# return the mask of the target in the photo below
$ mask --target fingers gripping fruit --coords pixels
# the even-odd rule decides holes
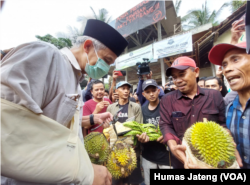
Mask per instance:
[[[209,121],[205,123],[201,122],[196,123],[185,132],[184,138],[188,145],[191,150],[192,154],[199,160],[215,168],[227,168],[231,166],[235,161],[235,149],[233,139],[231,135],[221,126],[214,122]]]

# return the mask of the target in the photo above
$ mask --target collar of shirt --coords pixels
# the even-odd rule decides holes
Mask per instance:
[[[114,105],[119,107],[119,102],[115,102],[117,103]],[[128,103],[132,108],[132,105],[129,100]]]
[[[60,50],[64,55],[66,55],[70,62],[73,67],[78,71],[77,74],[78,79],[80,82],[84,79],[84,75],[82,74],[81,69],[74,55],[73,54],[68,48],[65,47]]]
[[[199,94],[205,95],[205,94],[204,90],[197,85],[198,87],[197,88],[197,92],[195,96],[201,95]],[[176,91],[178,91],[177,95],[177,99],[181,99],[183,97],[189,97],[183,94],[178,90]]]
[[[233,107],[236,109],[241,111],[242,113],[243,111],[242,107],[239,101],[239,95],[237,95],[232,103]],[[250,97],[247,102],[245,107],[248,107],[250,102]]]
[[[239,95],[237,95],[232,103],[232,104],[234,108],[239,110],[242,111],[242,109],[241,105],[239,101]]]

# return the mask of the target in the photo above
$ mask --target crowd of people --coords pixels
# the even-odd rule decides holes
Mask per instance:
[[[104,83],[98,79],[108,73],[109,67],[127,46],[127,41],[115,30],[106,24],[96,20],[89,20],[83,35],[78,41],[78,45],[69,50],[65,48],[60,51],[48,44],[41,42],[35,42],[21,45],[9,51],[1,62],[1,98],[25,107],[36,114],[42,114],[66,126],[71,120],[77,108],[81,111],[82,115],[80,122],[81,127],[79,135],[82,139],[91,132],[103,132],[103,129],[109,127],[115,113],[122,107],[118,115],[118,122],[123,123],[130,118],[139,123],[151,123],[159,127],[163,135],[155,141],[150,141],[146,133],[136,136],[139,142],[134,147],[137,158],[137,167],[130,176],[116,180],[112,178],[107,169],[103,166],[92,164],[92,168],[82,172],[82,179],[73,179],[71,183],[117,185],[128,184],[150,184],[150,169],[191,169],[199,167],[186,159],[185,151],[186,147],[181,144],[185,131],[193,124],[206,118],[219,124],[229,131],[233,137],[236,147],[236,160],[241,168],[250,168],[250,107],[249,103],[250,93],[250,80],[249,76],[250,66],[250,56],[246,52],[246,42],[226,44],[220,44],[213,47],[209,53],[210,62],[219,66],[215,76],[199,78],[201,72],[193,59],[185,56],[178,57],[166,71],[166,75],[170,80],[164,87],[159,85],[153,78],[153,73],[139,76],[137,88],[133,92],[131,84],[126,81],[117,81],[118,76],[117,71],[113,71],[111,88],[105,90]],[[2,184],[22,184],[14,175],[6,176],[2,174]],[[80,93],[79,83],[83,78],[84,74],[90,76],[87,86]],[[228,92],[224,83],[226,79],[232,91]],[[79,166],[85,165],[90,160],[86,158]],[[238,40],[232,31],[232,38]]]

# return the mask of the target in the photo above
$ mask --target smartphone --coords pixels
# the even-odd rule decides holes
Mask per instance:
[[[116,70],[114,71],[118,73],[118,76],[126,76],[126,71],[121,71],[123,70],[117,71]]]

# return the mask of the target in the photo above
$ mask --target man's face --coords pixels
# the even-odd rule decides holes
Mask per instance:
[[[129,98],[130,90],[130,86],[128,85],[124,85],[122,86],[117,89],[116,90],[117,94],[118,92],[119,99],[128,99]]]
[[[91,40],[87,40],[83,45],[82,43],[82,47],[84,51],[82,55],[83,58],[81,58],[79,64],[82,70],[85,71],[85,67],[87,62],[88,62],[86,54],[88,55],[89,63],[91,66],[95,65],[98,59],[98,57],[102,59],[109,65],[113,64],[115,61],[117,57],[117,55],[112,51],[108,48],[104,49],[100,49],[98,52],[96,49],[98,56],[97,56],[95,52],[95,49]]]
[[[142,95],[150,102],[154,102],[158,100],[158,97],[160,93],[160,89],[156,88],[158,87],[152,86],[147,87],[143,92]]]
[[[199,75],[199,68],[195,68],[195,69],[193,72],[192,69],[189,68],[185,70],[171,69],[171,73],[173,78],[173,81],[176,86],[181,92],[185,94],[189,93],[195,88],[196,84],[196,79]]]
[[[104,92],[104,96],[108,97],[110,95],[106,92]]]
[[[233,91],[239,91],[248,90],[250,87],[250,76],[249,78],[250,70],[250,55],[246,54],[246,51],[242,49],[233,49],[228,51],[224,57],[222,64],[222,71],[224,75],[229,83],[230,86]]]
[[[198,86],[202,88],[206,87],[205,86],[204,84],[205,82],[206,81],[202,80],[198,82]]]
[[[216,79],[212,79],[210,80],[206,80],[205,83],[205,88],[212,89],[214,89],[220,91],[222,90],[222,86],[219,86],[218,81]]]
[[[105,86],[101,83],[97,84],[94,84],[93,86],[93,90],[91,90],[91,92],[94,98],[98,100],[99,100],[103,99],[105,90],[104,87]]]

